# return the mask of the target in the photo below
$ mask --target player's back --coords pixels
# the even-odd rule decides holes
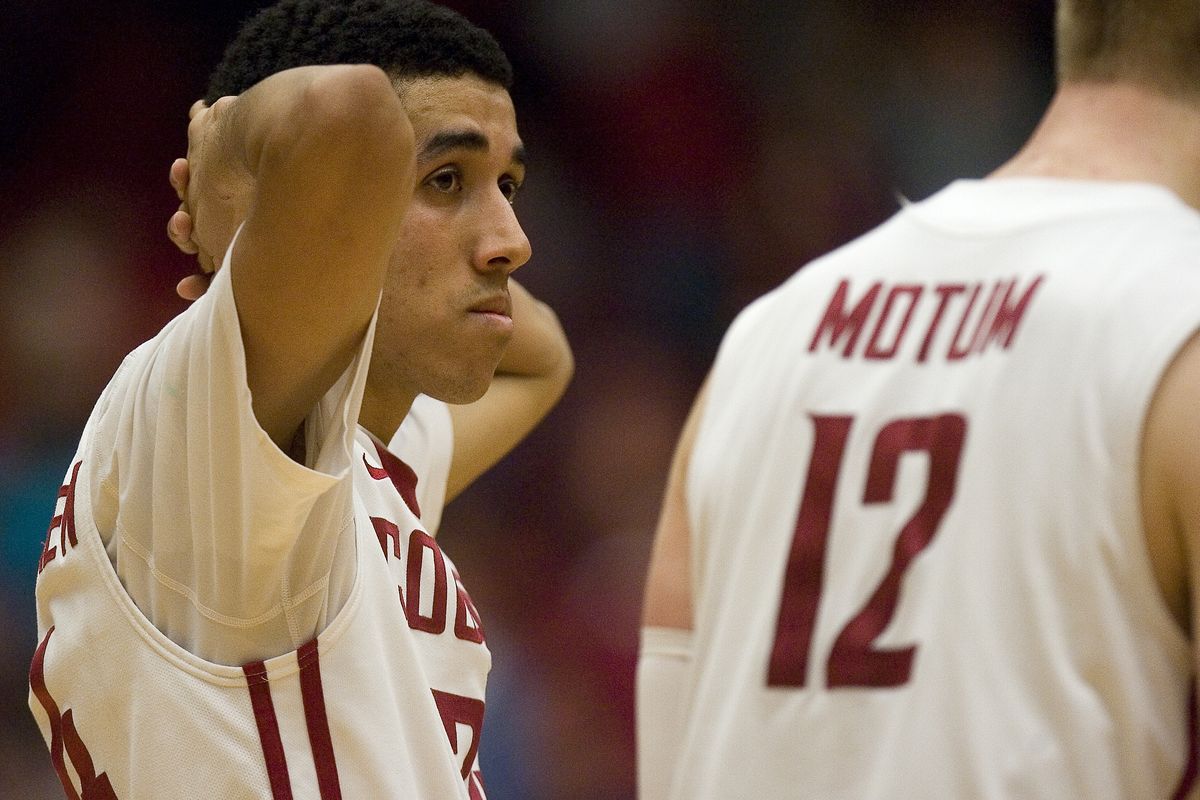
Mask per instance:
[[[1148,185],[1021,179],[958,183],[815,264],[743,313],[727,335],[713,373],[687,479],[694,579],[696,667],[674,798],[1023,798],[1166,798],[1186,769],[1190,646],[1157,590],[1142,532],[1139,497],[1139,431],[1154,388],[1174,353],[1200,325],[1200,217],[1165,190]]]

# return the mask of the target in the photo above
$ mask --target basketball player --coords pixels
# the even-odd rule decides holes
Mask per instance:
[[[744,311],[731,327],[682,435],[664,503],[648,580],[639,675],[640,785],[645,800],[710,798],[1123,800],[1186,797],[1195,778],[1194,637],[1200,606],[1190,600],[1200,579],[1200,4],[1160,0],[1061,0],[1058,9],[1059,89],[1027,147],[988,179],[959,181],[800,272]]]
[[[554,314],[507,280],[531,253],[511,205],[526,175],[510,94],[511,67],[494,39],[453,12],[418,0],[285,0],[248,21],[214,74],[210,98],[192,109],[187,159],[172,171],[185,202],[170,226],[212,276],[180,287],[197,301],[126,359],[97,403],[69,469],[39,565],[37,592],[40,638],[30,672],[30,701],[68,798],[483,798],[477,756],[490,658],[480,617],[455,567],[433,538],[444,502],[521,439],[558,399],[572,370],[570,352]]]

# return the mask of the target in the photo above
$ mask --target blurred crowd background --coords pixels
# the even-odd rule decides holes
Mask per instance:
[[[518,206],[535,254],[518,278],[557,310],[577,353],[577,376],[559,408],[513,455],[448,508],[440,535],[481,611],[495,660],[481,752],[491,800],[617,800],[634,796],[633,684],[643,575],[674,440],[725,328],[739,309],[807,262],[888,217],[903,198],[921,199],[956,177],[983,177],[1021,144],[1053,90],[1052,0],[763,0],[451,0],[450,5],[496,34],[515,64],[518,120],[530,154],[530,178]],[[3,0],[0,61],[0,797],[34,800],[63,797],[26,704],[28,663],[36,642],[32,594],[39,550],[61,480],[93,402],[124,354],[185,307],[172,289],[192,265],[167,242],[164,224],[177,203],[166,179],[169,162],[186,151],[186,112],[241,20],[265,2],[138,0]]]

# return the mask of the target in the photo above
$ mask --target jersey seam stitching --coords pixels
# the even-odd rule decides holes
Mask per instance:
[[[328,584],[329,575],[327,574],[316,580],[288,602],[278,602],[265,612],[254,617],[244,618],[224,614],[200,602],[194,589],[187,586],[158,569],[148,551],[122,531],[120,546],[128,550],[146,564],[152,577],[164,587],[184,597],[201,615],[210,620],[233,628],[248,628],[263,624],[283,614],[287,620],[290,635],[294,635],[291,615],[287,613],[298,604],[302,603]],[[283,584],[286,592],[286,576]]]

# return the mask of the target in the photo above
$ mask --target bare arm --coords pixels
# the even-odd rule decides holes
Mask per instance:
[[[271,76],[240,95],[194,111],[189,131],[187,202],[192,218],[192,239],[214,268],[242,218],[245,223],[235,245],[231,269],[255,417],[275,443],[286,450],[297,427],[352,359],[376,307],[401,218],[412,192],[413,129],[387,76],[376,67],[340,65],[291,69]]]
[[[636,675],[636,723],[638,796],[644,800],[663,800],[670,796],[680,745],[686,733],[693,652],[690,547],[691,532],[688,520],[686,489],[688,467],[699,421],[705,404],[706,390],[702,389],[685,424],[673,459],[652,553],[645,591],[641,644]]]
[[[1165,373],[1149,410],[1144,430],[1141,474],[1143,525],[1154,573],[1165,601],[1182,628],[1188,631],[1192,642],[1194,671],[1200,674],[1200,644],[1196,641],[1200,627],[1200,603],[1196,599],[1200,584],[1200,403],[1200,335],[1196,335],[1182,350]],[[1200,800],[1200,784],[1187,795],[1190,800]]]
[[[1181,626],[1191,631],[1193,640],[1200,620],[1200,604],[1188,601],[1196,587],[1200,587],[1200,448],[1200,406],[1195,402],[1200,390],[1200,339],[1199,335],[1184,347],[1165,373],[1149,410],[1144,431],[1142,462],[1142,505],[1147,544],[1156,578],[1165,600]]]
[[[451,500],[520,442],[545,416],[560,398],[574,371],[573,356],[565,335],[554,312],[511,279],[509,285],[513,304],[514,334],[485,395],[473,404],[450,406],[455,433],[453,454],[447,484],[446,500]]]
[[[705,405],[707,390],[706,385],[698,395],[681,434],[670,471],[651,556],[645,592],[643,611],[643,626],[692,630],[692,617],[690,550],[691,535],[687,509],[686,478],[697,429]]]

